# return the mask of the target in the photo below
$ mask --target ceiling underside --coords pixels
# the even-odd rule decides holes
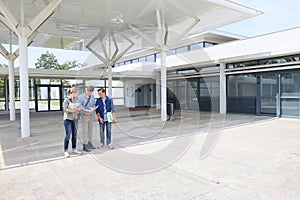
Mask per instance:
[[[56,8],[53,13],[39,28],[31,46],[70,49],[80,49],[85,50],[84,45],[91,41],[97,35],[103,38],[107,37],[108,33],[113,34],[118,42],[124,41],[124,37],[120,37],[122,33],[129,38],[135,39],[139,37],[129,26],[130,24],[137,28],[144,34],[157,41],[157,26],[156,9],[161,10],[161,15],[168,29],[174,34],[182,32],[182,28],[199,19],[200,21],[190,34],[197,33],[209,30],[261,14],[261,12],[256,10],[227,0],[130,0],[63,0]],[[27,24],[51,2],[51,0],[23,0],[24,10],[24,24]],[[9,10],[17,21],[21,24],[21,0],[1,0],[5,9]],[[9,29],[2,23],[0,23],[0,43],[5,44],[9,44]],[[7,18],[1,11],[4,7],[0,8],[0,20]],[[13,36],[12,42],[17,45],[18,41],[17,37]],[[172,34],[168,35],[171,40]]]

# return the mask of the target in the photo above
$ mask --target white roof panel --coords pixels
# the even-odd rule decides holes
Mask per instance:
[[[69,48],[74,44],[82,42],[83,45],[91,40],[98,34],[105,36],[109,32],[113,32],[114,34],[125,33],[127,37],[137,37],[135,33],[127,26],[131,24],[138,28],[143,32],[155,38],[157,24],[155,10],[157,8],[164,11],[163,15],[166,25],[175,32],[180,32],[180,26],[176,25],[194,19],[201,19],[200,23],[194,28],[194,32],[202,32],[245,19],[261,14],[258,10],[227,0],[131,0],[90,0],[86,1],[82,0],[63,0],[55,10],[51,16],[43,25],[39,27],[37,36],[34,39],[32,45],[40,47],[65,48]],[[24,4],[25,24],[28,24],[51,0],[24,0]],[[2,5],[10,11],[19,22],[21,18],[20,12],[21,0],[2,0]],[[9,43],[9,35],[6,27],[2,23],[0,26],[0,43]],[[1,11],[4,9],[0,7],[0,20],[6,17]],[[17,45],[18,41],[15,36],[13,43]]]

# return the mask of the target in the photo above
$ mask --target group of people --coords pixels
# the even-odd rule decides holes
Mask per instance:
[[[87,153],[96,148],[93,144],[93,122],[95,118],[95,114],[94,111],[96,111],[96,115],[99,123],[100,131],[100,147],[102,147],[106,144],[110,149],[114,149],[111,143],[111,123],[115,121],[115,107],[112,98],[106,95],[105,89],[101,88],[97,89],[99,97],[95,102],[95,98],[93,94],[94,90],[94,87],[90,85],[86,89],[85,93],[81,94],[78,98],[79,89],[74,87],[68,89],[68,97],[64,101],[63,105],[64,117],[65,136],[64,141],[64,153],[65,157],[70,157],[68,149],[70,138],[72,145],[72,153],[77,154],[81,154],[81,152],[77,150],[77,140],[78,124],[78,120],[81,119],[82,123],[82,131],[81,136],[83,148],[81,149]],[[106,128],[106,136],[105,138],[104,134]],[[104,143],[105,139],[106,137],[106,143]]]

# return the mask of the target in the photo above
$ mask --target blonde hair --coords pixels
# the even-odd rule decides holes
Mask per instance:
[[[75,93],[79,91],[79,89],[75,87],[71,87],[73,88],[68,88],[67,93],[68,91],[68,95],[69,94]]]

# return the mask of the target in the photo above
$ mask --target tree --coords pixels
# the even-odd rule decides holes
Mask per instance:
[[[35,64],[36,68],[53,69],[59,69],[59,65],[58,61],[55,56],[55,55],[51,53],[50,54],[47,50],[46,53],[41,55],[40,59],[39,57],[36,63]]]
[[[84,65],[75,60],[71,61],[66,61],[65,63],[61,64],[59,64],[57,59],[56,58],[54,54],[50,53],[47,51],[46,53],[41,55],[41,56],[37,61],[35,64],[36,68],[51,69],[63,70],[67,70],[78,67],[82,67]]]
[[[59,64],[59,69],[63,70],[67,70],[78,67],[82,67],[84,65],[80,63],[77,62],[79,61],[74,60],[72,61],[67,61],[64,63],[60,65]]]
[[[1,67],[7,68],[9,66],[6,64],[0,64],[0,68]]]

